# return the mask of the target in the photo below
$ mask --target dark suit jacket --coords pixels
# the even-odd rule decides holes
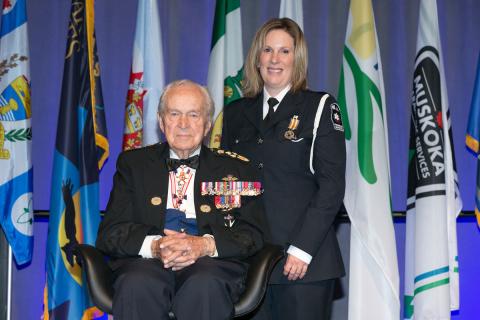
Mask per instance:
[[[169,156],[169,148],[167,144],[157,144],[147,147],[121,153],[117,161],[117,169],[105,216],[99,228],[96,246],[106,254],[114,258],[120,258],[137,257],[146,235],[163,235],[164,217],[166,208],[169,179],[165,161]],[[219,181],[228,175],[232,175],[242,181],[259,181],[255,176],[255,171],[245,162],[212,152],[208,148],[202,147],[194,182],[194,198],[199,235],[210,234],[214,235],[219,258],[229,258],[244,259],[258,251],[263,245],[265,222],[263,206],[261,196],[255,197],[242,197],[242,205],[240,209],[229,211],[237,218],[232,228],[225,227],[224,218],[224,213],[216,209],[213,196],[201,196],[200,182]],[[208,213],[204,211],[207,205],[212,210]],[[114,268],[120,264],[112,263]],[[162,199],[159,204],[158,198]]]
[[[334,221],[343,200],[345,185],[345,145],[343,128],[334,127],[333,117],[340,114],[334,111],[336,101],[331,96],[326,101],[315,141],[313,163],[315,174],[310,173],[309,160],[313,134],[314,120],[320,98],[325,94],[309,91],[302,91],[295,94],[289,93],[284,97],[268,127],[263,126],[262,114],[263,94],[253,98],[243,98],[233,102],[225,108],[223,118],[222,148],[234,151],[247,156],[263,175],[264,203],[273,243],[283,245],[286,249],[291,244],[308,253],[313,257],[305,277],[301,282],[312,282],[344,276],[344,268],[334,228]],[[290,283],[282,273],[284,262],[277,265],[271,279],[271,283]],[[285,135],[293,115],[298,115],[299,124],[294,139],[287,139]]]

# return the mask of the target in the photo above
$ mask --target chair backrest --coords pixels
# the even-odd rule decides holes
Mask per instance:
[[[254,310],[260,304],[265,293],[270,275],[274,267],[284,256],[283,248],[277,245],[266,244],[262,250],[252,257],[245,284],[245,289],[240,298],[234,306],[236,318],[247,314]],[[94,304],[101,310],[112,315],[113,305],[113,275],[105,260],[101,252],[93,246],[82,244],[76,247],[75,253],[82,267],[82,271],[87,282],[88,290]],[[170,318],[174,319],[173,314]]]
[[[253,311],[259,306],[265,294],[271,272],[275,266],[284,256],[283,248],[277,245],[266,244],[252,259],[248,272],[245,285],[245,290],[234,306],[235,312],[235,317],[241,317]]]
[[[99,309],[109,314],[112,314],[113,306],[113,296],[114,292],[113,287],[113,275],[111,270],[108,266],[103,255],[99,250],[92,246],[84,244],[80,244],[75,248],[75,253],[79,262],[82,267],[82,272],[87,282],[88,291],[93,302]]]

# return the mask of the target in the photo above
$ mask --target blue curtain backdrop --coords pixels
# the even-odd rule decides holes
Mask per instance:
[[[30,38],[33,128],[34,209],[48,211],[55,135],[59,106],[70,0],[27,0]],[[407,181],[407,161],[411,87],[417,32],[419,0],[372,0],[373,4],[382,59],[388,117],[393,205],[395,211],[405,211]],[[442,44],[460,185],[465,210],[472,211],[474,207],[476,160],[465,151],[464,143],[468,113],[471,100],[477,60],[480,49],[480,0],[437,0]],[[110,157],[100,175],[100,208],[105,209],[111,187],[116,159],[120,151],[124,119],[124,112],[131,61],[133,37],[136,16],[137,0],[96,0],[96,30],[107,124],[110,143]],[[206,85],[215,0],[158,0],[161,20],[166,77],[166,82],[182,78],[188,78]],[[327,90],[336,96],[349,6],[349,0],[304,0],[304,29],[309,47],[309,87],[315,90]],[[241,0],[244,51],[248,49],[255,30],[269,18],[278,16],[280,0]],[[31,265],[17,273],[19,285],[24,281],[27,285],[32,278],[43,289],[44,256],[45,222],[36,222],[34,260]],[[459,251],[465,269],[472,264],[478,274],[480,266],[473,257],[478,256],[480,239],[473,220],[469,224],[461,223],[466,232],[459,231]],[[31,314],[19,318],[30,319],[32,315],[40,315],[41,303],[34,288],[26,297],[26,292],[17,292],[18,312],[27,312],[21,307],[23,298],[33,304]],[[404,227],[401,223],[396,225],[400,268],[403,270]],[[465,278],[461,285],[470,285],[473,291],[463,293],[462,302],[477,291],[470,278]],[[348,242],[348,229],[340,228],[341,238]],[[348,259],[348,243],[343,242],[342,247],[343,256]],[[475,307],[462,305],[462,309]],[[343,286],[344,295],[349,291]],[[477,274],[476,285],[480,286]]]

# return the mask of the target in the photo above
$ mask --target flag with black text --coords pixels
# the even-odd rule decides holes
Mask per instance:
[[[407,204],[404,312],[404,319],[450,319],[450,311],[459,309],[459,284],[456,221],[462,205],[459,193],[452,138],[451,125],[438,22],[436,0],[420,0],[420,8],[417,41],[417,51],[413,76],[411,110]]]

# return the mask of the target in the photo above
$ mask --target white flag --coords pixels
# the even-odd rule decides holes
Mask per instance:
[[[160,140],[160,133],[157,120],[157,112],[159,100],[165,84],[162,44],[160,26],[160,22],[156,0],[139,0],[138,5],[137,18],[133,50],[133,57],[127,97],[123,143],[123,150],[133,149],[156,143]]]
[[[339,98],[345,130],[347,154],[345,206],[351,221],[351,236],[349,280],[349,320],[378,319],[387,320],[400,318],[399,279],[395,237],[391,212],[387,114],[384,92],[382,70],[371,0],[351,0],[343,58],[343,64],[339,92]]]
[[[459,306],[458,260],[456,234],[456,218],[460,212],[462,204],[459,194],[451,134],[450,119],[439,32],[436,0],[421,0],[417,41],[417,51],[413,79],[409,159],[409,169],[407,211],[405,286],[405,305],[404,318],[409,319],[450,319],[450,310],[456,310]]]
[[[281,0],[280,11],[279,16],[280,18],[287,17],[295,21],[300,27],[303,31],[303,0]]]
[[[243,59],[242,36],[240,0],[217,0],[216,5],[214,23],[212,35],[212,46],[209,63],[208,74],[208,88],[213,98],[215,104],[214,123],[211,136],[210,147],[217,148],[220,146],[223,116],[222,110],[224,106],[242,96],[241,87],[241,81],[243,77]]]

